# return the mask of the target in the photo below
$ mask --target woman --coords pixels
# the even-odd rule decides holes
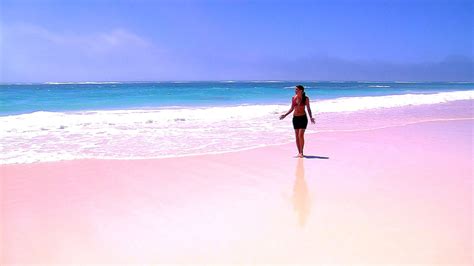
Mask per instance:
[[[312,123],[314,124],[316,120],[312,117],[312,113],[310,107],[310,103],[309,98],[305,94],[303,85],[297,85],[295,88],[295,95],[292,99],[291,109],[285,114],[280,116],[280,120],[284,119],[288,114],[294,111],[293,118],[293,126],[295,130],[296,143],[298,150],[298,155],[299,159],[304,157],[303,153],[304,143],[304,133],[308,123],[308,119],[305,111],[305,107],[307,108]]]

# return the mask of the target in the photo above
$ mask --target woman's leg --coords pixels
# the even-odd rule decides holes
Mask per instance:
[[[299,133],[300,129],[295,129],[295,133],[296,145],[298,150],[298,154],[302,153],[301,152],[299,138]]]
[[[299,141],[298,141],[300,146],[299,147],[299,153],[302,154],[303,154],[304,144],[304,135],[305,129],[299,129],[299,131],[298,135]]]

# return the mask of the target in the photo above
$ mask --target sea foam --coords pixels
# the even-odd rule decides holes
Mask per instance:
[[[234,151],[288,142],[293,140],[293,136],[290,117],[282,121],[277,118],[289,109],[289,105],[243,105],[236,106],[197,108],[186,108],[180,107],[149,110],[109,110],[74,112],[38,112],[0,117],[0,164],[40,162],[87,158],[120,159],[158,158]],[[382,108],[389,108],[418,105],[443,103],[459,100],[473,100],[474,91],[458,91],[432,94],[416,94],[364,97],[350,97],[327,100],[312,100],[312,110],[316,117],[325,113],[337,114],[343,112],[351,112]],[[316,132],[314,126],[309,126],[307,132]]]
[[[389,88],[392,86],[384,85],[370,85],[367,87],[374,88]]]
[[[469,91],[442,92],[434,94],[409,94],[399,95],[377,96],[353,97],[346,97],[329,100],[324,100],[317,103],[319,112],[347,112],[356,111],[379,108],[388,108],[418,105],[444,103],[459,100],[470,100],[474,98],[474,91]]]

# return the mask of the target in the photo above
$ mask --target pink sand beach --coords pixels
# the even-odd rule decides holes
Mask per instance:
[[[236,152],[175,158],[140,160],[80,160],[40,163],[0,165],[1,234],[0,265],[35,263],[41,264],[134,263],[231,263],[252,264],[275,263],[294,264],[298,263],[360,265],[473,265],[472,202],[473,198],[472,101],[463,101],[456,112],[446,113],[433,104],[416,108],[428,117],[422,121],[406,115],[406,123],[376,129],[327,132],[306,135],[305,159],[297,159],[295,143]],[[408,112],[415,115],[414,107],[387,109],[385,116],[362,112],[357,115],[358,122],[363,123],[378,119],[390,119],[390,114]]]

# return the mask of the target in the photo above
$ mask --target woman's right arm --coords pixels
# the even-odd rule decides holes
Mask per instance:
[[[283,115],[280,116],[280,120],[284,119],[284,118],[294,110],[294,106],[295,104],[293,99],[292,98],[292,103],[289,111]]]

